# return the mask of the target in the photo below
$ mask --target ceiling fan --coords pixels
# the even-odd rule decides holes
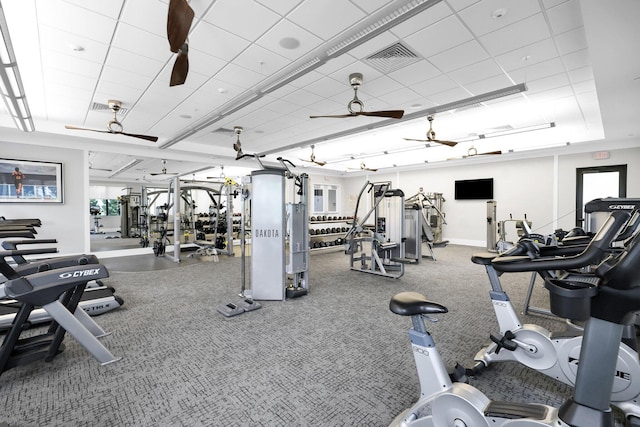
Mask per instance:
[[[168,9],[167,28],[167,34],[171,52],[178,53],[172,71],[170,82],[170,86],[181,85],[185,83],[189,69],[188,52],[189,48],[187,39],[190,28],[195,15],[193,10],[189,5],[187,0],[170,0]]]
[[[179,175],[176,173],[167,173],[166,165],[167,161],[164,159],[161,160],[163,166],[161,172],[151,173],[150,174],[151,176],[166,175]]]
[[[349,77],[349,81],[354,91],[354,98],[349,102],[348,107],[349,114],[339,115],[310,116],[310,118],[343,118],[359,116],[364,116],[379,117],[399,119],[404,115],[404,110],[392,110],[380,111],[364,112],[364,103],[357,97],[357,91],[363,80],[363,75],[360,73],[352,73]]]
[[[314,153],[314,149],[315,145],[311,145],[311,153],[310,158],[309,160],[301,159],[300,160],[304,162],[308,162],[318,164],[316,165],[322,166],[326,165],[326,162],[321,161],[317,161]]]
[[[452,147],[456,146],[458,143],[453,141],[437,140],[435,132],[432,128],[432,125],[434,118],[433,114],[426,117],[430,126],[428,131],[426,135],[427,139],[419,139],[403,138],[404,140],[409,141],[425,142],[429,143],[433,142],[445,145]]]
[[[484,155],[501,155],[502,151],[501,150],[479,153],[475,147],[471,146],[468,150],[466,155],[461,156],[463,157],[455,158],[449,158],[446,160],[452,160],[461,159],[479,156]]]
[[[233,145],[233,147],[236,152],[236,161],[244,156],[241,145],[240,136],[243,130],[243,128],[239,126],[234,126],[234,132],[235,132],[237,136],[237,140],[236,141]]]
[[[349,168],[347,169],[354,170],[361,170],[366,171],[377,172],[378,169],[375,169],[366,167],[365,163],[361,163],[360,166],[360,168]]]
[[[116,100],[109,100],[108,103],[109,109],[114,113],[114,118],[110,120],[107,124],[107,130],[101,130],[86,128],[78,127],[70,125],[65,125],[65,129],[76,130],[82,130],[98,132],[102,133],[119,134],[123,135],[142,139],[154,142],[157,142],[158,137],[138,134],[127,133],[123,132],[123,125],[119,122],[117,118],[117,114],[121,108],[121,102]]]

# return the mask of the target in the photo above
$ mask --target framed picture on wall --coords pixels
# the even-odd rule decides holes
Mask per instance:
[[[7,159],[0,158],[0,203],[63,203],[62,167],[62,163]]]

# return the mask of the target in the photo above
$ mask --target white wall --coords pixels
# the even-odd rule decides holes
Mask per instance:
[[[495,162],[479,164],[471,159],[447,163],[445,167],[425,164],[425,169],[390,173],[378,173],[351,178],[345,178],[343,186],[343,205],[353,210],[358,193],[367,179],[373,182],[392,181],[392,187],[402,189],[407,197],[416,194],[421,186],[427,192],[438,192],[443,194],[446,201],[443,205],[447,223],[443,228],[443,239],[455,244],[463,244],[482,247],[486,246],[487,236],[487,202],[482,200],[454,200],[454,182],[458,180],[484,178],[494,178],[494,198],[497,202],[497,221],[510,219],[510,213],[514,219],[522,219],[526,213],[528,220],[533,222],[532,231],[543,234],[551,233],[558,228],[571,229],[575,224],[576,168],[626,164],[628,169],[627,186],[627,197],[640,198],[640,147],[610,150],[609,160],[594,160],[593,151],[575,154],[559,152],[535,158],[510,160],[513,156],[504,155],[499,158],[492,158]],[[369,197],[363,197],[366,207],[361,207],[358,215],[363,215],[370,208]],[[508,239],[517,239],[513,234]],[[640,146],[640,140],[635,143]]]
[[[77,150],[11,143],[2,141],[2,158],[23,160],[57,162],[62,163],[63,203],[59,204],[39,203],[1,203],[0,208],[0,215],[9,218],[39,218],[42,222],[42,226],[37,231],[37,238],[48,239],[55,238],[58,242],[57,246],[60,253],[80,253],[89,251],[89,243],[88,188],[88,157],[85,150]]]

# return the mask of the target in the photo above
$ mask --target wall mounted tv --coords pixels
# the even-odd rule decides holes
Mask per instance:
[[[455,200],[486,200],[493,199],[493,178],[488,178],[484,179],[462,180],[455,180]]]

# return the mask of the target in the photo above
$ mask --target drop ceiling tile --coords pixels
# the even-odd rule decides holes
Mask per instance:
[[[537,0],[521,0],[517,2],[506,2],[503,0],[485,0],[467,8],[459,12],[459,15],[477,37],[500,29],[540,12],[540,7]],[[498,19],[492,16],[494,11],[498,11],[504,9],[504,15]]]
[[[447,0],[447,4],[448,3],[455,9],[453,10],[459,11],[468,7],[476,3],[481,0]]]
[[[384,95],[384,100],[395,109],[403,109],[407,110],[413,106],[413,105],[420,104],[417,108],[428,107],[429,105],[424,104],[425,100],[413,90],[409,88],[400,88]]]
[[[324,97],[313,93],[303,89],[301,89],[282,98],[284,100],[298,106],[303,107],[314,105],[324,99]]]
[[[79,75],[92,78],[97,79],[100,73],[102,67],[101,64],[94,62],[85,60],[74,56],[61,54],[62,53],[43,50],[41,54],[42,65],[45,72],[49,69],[55,69],[68,72],[73,75]]]
[[[144,90],[150,85],[154,78],[119,68],[105,66],[102,71],[100,81],[115,83],[127,87],[131,87],[140,90]]]
[[[455,82],[445,75],[444,74],[437,77],[412,85],[411,88],[414,91],[420,96],[427,98],[429,98],[434,94],[448,90],[459,86]]]
[[[351,3],[343,0],[306,0],[288,15],[288,19],[297,25],[309,31],[324,40],[328,40],[332,38],[336,35],[357,23],[367,16],[364,12]]]
[[[436,103],[436,105],[441,105],[465,99],[471,96],[468,92],[463,89],[459,87],[457,87],[438,93],[434,94],[429,97],[432,102]]]
[[[571,70],[591,65],[591,61],[588,49],[584,49],[582,50],[573,52],[563,56],[562,59],[566,66],[567,70]]]
[[[569,0],[542,0],[544,7],[548,9],[554,7],[567,1]]]
[[[113,28],[116,21],[106,16],[72,4],[57,0],[51,0],[37,3],[37,13],[39,24],[52,27],[75,34],[82,35],[86,35],[93,40],[105,44],[109,44],[113,34]]]
[[[288,59],[257,45],[252,45],[236,57],[233,62],[234,64],[253,71],[267,77],[272,76],[280,71],[291,63]]]
[[[579,28],[558,35],[554,37],[555,38],[559,53],[562,55],[579,50],[586,49],[587,47],[587,41],[583,26]]]
[[[577,83],[588,80],[592,80],[594,78],[593,73],[593,69],[590,65],[585,67],[571,70],[568,73],[571,83]]]
[[[590,92],[596,92],[596,88],[595,83],[593,80],[588,80],[577,83],[575,83],[572,85],[576,94],[578,94]]]
[[[322,42],[322,40],[306,30],[287,20],[282,20],[272,27],[262,36],[255,42],[260,46],[291,60],[297,60],[319,46]],[[286,48],[287,44],[282,41],[289,38],[293,38],[299,42],[299,47],[292,49]]]
[[[400,84],[396,81],[386,76],[381,76],[369,82],[368,88],[367,90],[369,94],[375,97],[380,97],[398,90],[402,89],[404,86]]]
[[[562,87],[571,85],[567,73],[561,73],[541,79],[527,82],[528,89],[527,94],[529,95]]]
[[[162,37],[167,38],[167,27],[168,5],[156,0],[137,0],[135,1],[127,1],[121,14],[119,21],[126,23],[130,25]],[[170,47],[168,41],[166,41],[166,48]]]
[[[214,25],[231,33],[250,41],[256,40],[277,22],[282,18],[275,13],[263,6],[253,1],[222,0],[218,0],[203,18],[204,21]]]
[[[316,81],[309,84],[304,87],[305,90],[324,98],[332,97],[346,92],[348,86],[344,85],[346,84],[329,77],[322,77]]]
[[[493,55],[499,55],[514,50],[519,49],[523,47],[550,37],[549,29],[542,13],[538,13],[513,24],[487,34],[479,38],[483,46]]]
[[[206,22],[201,21],[193,30],[189,37],[189,44],[190,50],[198,50],[226,61],[232,61],[237,55],[248,47],[250,43],[246,40],[238,36],[231,33]]]
[[[352,67],[354,63],[358,62],[354,57],[347,53],[346,53],[336,57],[332,58],[314,70],[320,74],[327,76],[339,70],[343,69],[347,67]]]
[[[533,64],[508,72],[508,74],[512,80],[518,83],[523,82],[525,83],[531,80],[536,80],[540,79],[564,72],[565,70],[561,58],[554,58],[546,61]]]
[[[103,63],[107,54],[109,45],[65,31],[56,28],[45,26],[40,26],[38,35],[41,49],[44,49],[77,57],[86,60],[99,63]],[[75,46],[82,47],[81,51],[74,51]]]
[[[113,19],[118,19],[121,11],[124,0],[112,0],[104,2],[91,2],[89,7],[86,0],[63,0],[69,3],[71,3],[77,6],[86,9],[88,6],[92,12],[98,13],[106,16]],[[54,3],[51,1],[46,1],[49,3]]]
[[[578,0],[571,0],[547,10],[547,14],[551,28],[554,34],[558,34],[584,26],[582,19],[582,13]]]
[[[230,63],[216,75],[216,79],[247,90],[251,88],[262,81],[265,77],[255,72],[231,63]]]
[[[281,15],[281,16],[285,16],[299,4],[303,1],[301,0],[256,0],[256,2],[261,4],[271,10]]]
[[[384,7],[394,2],[391,0],[351,0],[351,2],[366,12],[364,13],[370,14]]]
[[[503,88],[511,86],[515,83],[506,76],[507,75],[501,74],[495,76],[472,83],[464,85],[467,90],[474,95],[478,95]]]
[[[450,49],[474,38],[469,31],[456,16],[450,16],[422,30],[407,37],[403,40],[411,49],[420,54],[427,59],[436,54]]]
[[[486,59],[451,72],[447,74],[455,81],[462,85],[482,80],[502,73],[501,69],[493,59]]]
[[[194,49],[190,49],[189,54],[189,74],[187,78],[187,83],[191,83],[191,73],[194,72],[201,74],[208,77],[214,76],[219,71],[223,68],[226,62],[216,57],[207,54],[201,51],[198,51]],[[170,60],[171,69],[175,60]]]
[[[546,39],[495,57],[496,61],[501,65],[503,69],[509,71],[545,61],[558,57],[558,53],[554,41],[550,38]]]
[[[119,100],[129,105],[129,107],[125,107],[126,109],[130,107],[139,99],[144,90],[122,85],[123,84],[101,80],[95,89],[95,94],[92,99],[96,102],[99,102],[103,104],[107,104],[108,100],[112,99]]]
[[[485,59],[489,56],[479,43],[475,40],[472,40],[465,43],[433,56],[428,60],[443,72],[449,72],[481,61]]]
[[[124,50],[112,46],[109,50],[108,57],[104,65],[125,70],[129,70],[133,69],[137,73],[149,77],[155,77],[161,69],[165,66],[166,62],[146,57]]]
[[[434,5],[428,9],[398,24],[389,31],[402,40],[408,36],[424,29],[447,17],[452,15],[452,12],[448,5],[444,1]]]
[[[173,54],[169,49],[166,38],[148,32],[124,23],[119,23],[116,29],[115,35],[112,44],[116,47],[145,57],[162,61],[167,61]]]
[[[425,59],[412,64],[393,72],[392,72],[387,75],[405,86],[409,86],[435,77],[442,73]]]
[[[44,83],[47,88],[51,88],[57,86],[63,86],[67,92],[69,90],[69,96],[72,96],[74,88],[89,91],[94,90],[96,83],[96,77],[92,76],[86,76],[73,73],[68,70],[57,69],[53,68],[47,68],[47,72],[44,78]]]

